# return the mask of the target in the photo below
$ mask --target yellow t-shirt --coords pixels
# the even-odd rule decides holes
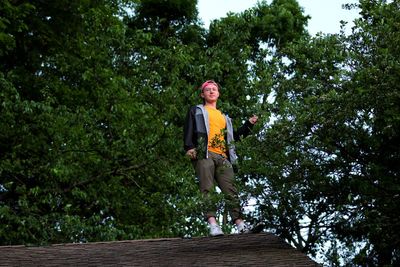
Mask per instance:
[[[226,123],[225,116],[217,109],[207,106],[205,107],[208,113],[209,121],[209,125],[208,146],[208,150],[212,152],[226,156],[226,151],[225,134],[224,130],[226,129]]]

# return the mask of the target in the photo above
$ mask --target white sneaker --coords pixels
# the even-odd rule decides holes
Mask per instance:
[[[252,234],[260,233],[263,231],[265,226],[264,223],[261,222],[256,224],[252,226],[249,226],[247,225],[243,222],[241,222],[238,226],[237,224],[237,229],[239,234],[245,234],[254,233]]]
[[[210,229],[210,235],[213,236],[220,236],[224,235],[224,234],[219,225],[217,224],[211,224],[209,225]]]
[[[250,228],[243,222],[239,223],[236,227],[237,227],[238,234],[247,234],[251,232]]]

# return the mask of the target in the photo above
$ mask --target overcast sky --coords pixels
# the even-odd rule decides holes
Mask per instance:
[[[307,28],[310,34],[314,35],[319,32],[326,33],[339,33],[340,29],[340,20],[348,21],[349,23],[346,29],[346,33],[350,33],[351,22],[358,16],[358,10],[344,10],[341,5],[348,3],[357,3],[357,0],[298,0],[299,4],[304,9],[304,13],[311,16]],[[221,17],[225,17],[228,12],[238,13],[255,6],[258,0],[198,0],[198,9],[200,18],[202,19],[206,27],[208,28],[210,21]],[[271,4],[271,0],[266,2]]]

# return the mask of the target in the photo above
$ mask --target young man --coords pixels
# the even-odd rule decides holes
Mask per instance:
[[[227,116],[222,114],[217,108],[217,103],[220,93],[218,84],[212,80],[208,80],[201,85],[201,96],[204,104],[191,107],[187,115],[184,128],[184,147],[187,156],[191,158],[197,176],[199,180],[199,186],[202,193],[206,196],[210,193],[214,186],[214,181],[216,181],[218,186],[226,197],[226,203],[231,219],[236,225],[238,233],[247,233],[249,231],[242,218],[240,204],[237,191],[234,184],[234,172],[232,166],[235,162],[237,158],[232,142],[250,134],[251,129],[258,119],[255,115],[243,124],[236,132],[233,128],[231,119]],[[205,216],[210,228],[210,236],[224,235],[216,219],[215,208],[205,211]]]

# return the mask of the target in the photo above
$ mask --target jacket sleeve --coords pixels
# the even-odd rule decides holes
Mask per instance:
[[[236,141],[240,141],[242,137],[243,138],[244,138],[250,134],[252,129],[254,125],[248,120],[242,125],[242,126],[235,131],[234,132],[234,140]]]
[[[187,151],[191,149],[196,147],[195,140],[195,110],[192,106],[192,108],[190,108],[186,116],[184,127],[184,150]]]

